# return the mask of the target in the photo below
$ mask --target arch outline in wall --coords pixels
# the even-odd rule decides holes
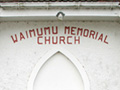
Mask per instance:
[[[27,87],[27,90],[33,90],[34,81],[39,71],[42,67],[49,59],[50,58],[54,55],[59,52],[65,56],[72,62],[79,72],[83,81],[84,86],[84,90],[90,90],[90,85],[89,80],[87,74],[82,66],[78,60],[70,53],[66,50],[61,48],[53,48],[55,49],[51,50],[44,55],[36,65],[33,70],[30,76]]]

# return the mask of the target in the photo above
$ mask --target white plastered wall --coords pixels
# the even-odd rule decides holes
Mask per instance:
[[[97,22],[91,22],[87,21],[83,22],[77,21],[41,21],[43,22],[37,21],[38,22],[32,21],[28,21],[30,22],[1,22],[0,25],[0,82],[0,90],[27,90],[27,86],[29,78],[35,66],[47,52],[54,49],[55,48],[61,48],[68,51],[70,53],[77,59],[84,68],[85,72],[86,72],[89,79],[90,85],[90,89],[93,90],[119,90],[120,86],[119,84],[120,82],[120,77],[119,79],[120,71],[120,42],[120,23],[116,22],[101,22],[103,21]],[[90,30],[93,30],[97,32],[102,33],[105,35],[108,35],[107,42],[108,40],[109,44],[106,44],[100,41],[89,38],[82,37],[80,38],[81,42],[80,44],[72,45],[63,44],[61,45],[48,45],[50,44],[45,45],[41,45],[37,44],[37,37],[34,37],[23,40],[16,43],[13,43],[12,38],[11,40],[11,35],[17,34],[19,36],[20,32],[24,33],[29,30],[43,27],[47,27],[45,26],[58,26],[59,30],[59,35],[63,35],[64,37],[63,31],[65,26],[70,26],[86,28]]]

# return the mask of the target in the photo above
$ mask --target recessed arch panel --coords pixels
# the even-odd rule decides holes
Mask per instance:
[[[62,49],[55,49],[45,54],[38,64],[35,67],[30,77],[28,84],[27,90],[58,90],[90,90],[90,87],[88,78],[86,73],[81,65],[78,60],[67,51]]]

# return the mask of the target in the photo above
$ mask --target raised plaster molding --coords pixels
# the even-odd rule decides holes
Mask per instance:
[[[49,61],[49,58],[56,54],[58,52],[59,52],[66,56],[76,67],[80,74],[83,81],[84,86],[84,90],[90,90],[90,86],[89,81],[87,74],[82,66],[78,60],[70,53],[66,50],[64,49],[58,48],[54,48],[54,49],[47,52],[36,65],[33,70],[30,76],[28,83],[27,90],[33,90],[33,87],[34,81],[38,73],[41,68],[45,63],[45,61],[46,63],[48,59]]]

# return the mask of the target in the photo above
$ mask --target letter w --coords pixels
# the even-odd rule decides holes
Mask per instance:
[[[11,37],[14,43],[18,42],[17,35],[15,33],[15,40],[11,34]]]

